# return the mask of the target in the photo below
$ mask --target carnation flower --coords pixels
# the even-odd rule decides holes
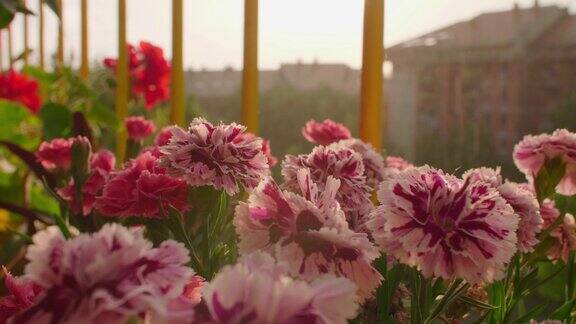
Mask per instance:
[[[361,155],[353,150],[341,145],[331,145],[326,147],[322,146],[316,146],[310,154],[297,156],[287,155],[282,164],[282,172],[285,182],[285,186],[293,190],[298,190],[297,173],[301,168],[305,168],[309,169],[314,182],[323,190],[323,187],[330,176],[340,180],[341,185],[336,197],[338,201],[346,212],[355,210],[364,205],[371,204],[370,199],[370,188],[366,183],[366,178],[364,172],[364,166]]]
[[[519,170],[527,175],[529,179],[534,178],[540,171],[546,161],[556,158],[561,158],[566,167],[564,176],[560,181],[556,188],[557,192],[564,195],[572,195],[576,194],[576,134],[572,133],[565,129],[559,129],[550,134],[543,134],[535,136],[529,135],[525,136],[522,141],[517,144],[514,149],[514,161]]]
[[[324,189],[320,191],[311,178],[308,169],[301,169],[298,175],[301,190],[306,198],[290,192],[284,192],[270,179],[264,180],[251,194],[247,203],[241,202],[236,209],[234,224],[240,238],[239,249],[242,254],[262,250],[275,253],[278,259],[286,263],[291,273],[308,280],[327,273],[345,277],[356,283],[359,288],[359,295],[363,298],[369,298],[382,279],[378,272],[371,266],[371,262],[377,258],[379,254],[365,233],[356,233],[349,229],[344,214],[335,199],[339,181],[330,177]]]
[[[136,141],[140,141],[151,135],[156,129],[155,125],[151,120],[147,120],[143,117],[136,116],[132,116],[126,118],[124,122],[129,138]]]
[[[513,209],[519,220],[517,235],[517,241],[518,251],[526,253],[533,252],[535,247],[538,243],[537,234],[541,231],[543,222],[540,212],[540,208],[534,192],[525,184],[519,184],[507,181],[504,184],[500,173],[500,169],[484,168],[471,169],[462,176],[472,182],[483,182],[488,184],[497,189],[498,192]]]
[[[143,228],[128,229],[117,224],[105,224],[99,232],[91,234],[82,234],[70,240],[65,240],[57,228],[52,227],[35,235],[26,256],[29,262],[25,267],[24,278],[38,284],[45,292],[37,296],[33,304],[10,319],[13,323],[123,323],[135,316],[142,316],[148,313],[168,321],[181,317],[192,317],[192,309],[175,312],[168,312],[170,303],[181,296],[187,283],[194,274],[192,270],[184,265],[189,261],[188,253],[183,245],[171,240],[165,241],[156,248],[143,237]]]
[[[155,139],[155,145],[158,146],[162,146],[168,144],[170,140],[172,137],[172,133],[173,129],[177,126],[167,126],[162,129],[158,134]]]
[[[138,49],[131,45],[128,45],[128,56],[129,62],[128,66],[131,78],[132,92],[136,95],[144,97],[145,109],[151,109],[158,103],[169,99],[170,91],[170,65],[164,57],[162,49],[147,42],[140,42]],[[104,65],[111,69],[115,70],[117,66],[117,59],[107,58],[104,61]]]
[[[0,75],[0,98],[20,103],[28,108],[32,113],[36,114],[41,108],[41,101],[39,95],[39,86],[37,81],[17,72],[13,70],[10,70]]]
[[[543,224],[543,220],[540,211],[539,205],[533,191],[529,190],[524,186],[513,182],[506,182],[498,188],[499,193],[513,209],[518,216],[519,220],[517,235],[518,250],[525,253],[534,251],[534,248],[539,242],[536,235],[541,231]]]
[[[165,170],[157,165],[158,158],[146,151],[130,162],[128,162],[124,169],[112,174],[109,181],[105,185],[101,196],[96,199],[96,208],[105,215],[126,217],[130,216],[159,217],[162,209],[166,211],[171,206],[181,211],[188,210],[187,195],[187,187],[185,181],[165,174]]]
[[[278,159],[273,155],[271,150],[270,141],[268,140],[263,140],[262,143],[262,153],[266,156],[268,163],[269,167],[272,167],[276,165],[278,161]]]
[[[350,131],[343,125],[335,122],[329,119],[326,119],[322,122],[317,122],[313,120],[308,121],[302,130],[302,134],[309,142],[321,145],[326,145],[345,139],[350,139],[351,137]]]
[[[331,145],[336,147],[338,146],[350,148],[361,155],[364,167],[364,173],[366,178],[366,182],[370,187],[375,189],[384,178],[386,172],[382,155],[381,155],[375,151],[371,144],[362,141],[358,139],[346,139]]]
[[[376,209],[367,225],[371,229],[374,238],[384,252],[391,254],[404,263],[418,267],[426,277],[438,276],[447,279],[462,278],[472,283],[491,282],[502,277],[506,265],[516,251],[516,232],[518,225],[518,219],[513,210],[491,185],[485,182],[462,181],[439,170],[425,166],[418,168],[410,168],[393,175],[381,184],[378,196],[381,205]]]
[[[547,255],[550,260],[556,260],[561,259],[567,263],[569,259],[570,251],[576,250],[576,223],[573,215],[566,213],[562,222],[549,233],[554,242],[553,246],[547,251]],[[547,228],[554,224],[561,215],[555,205],[554,200],[546,199],[542,202],[540,210],[544,223],[542,228]]]
[[[4,267],[3,270],[5,277],[4,283],[8,293],[8,295],[0,298],[0,323],[6,323],[9,318],[31,306],[42,291],[41,287],[35,283],[25,278],[14,278]]]
[[[211,323],[336,323],[344,324],[355,317],[358,306],[356,302],[355,291],[356,287],[348,279],[324,276],[315,280],[310,283],[292,278],[286,273],[282,263],[277,264],[270,255],[260,252],[242,257],[237,265],[224,267],[203,292]]]
[[[88,143],[89,145],[88,139],[84,137],[79,136],[74,138],[58,138],[54,139],[49,142],[42,142],[36,153],[37,158],[46,169],[51,170],[58,168],[65,170],[69,169],[72,161],[71,150],[73,144],[76,140]]]
[[[203,118],[196,118],[191,122],[188,132],[176,126],[172,131],[172,137],[169,143],[161,147],[161,163],[171,175],[184,178],[192,186],[199,186],[210,185],[219,190],[223,189],[231,196],[239,191],[239,185],[249,188],[255,187],[261,179],[269,174],[269,168],[266,157],[262,152],[262,140],[254,136],[247,136],[245,127],[234,123],[226,125],[222,124],[214,126]]]
[[[108,179],[111,172],[113,171],[115,163],[115,158],[113,153],[107,150],[101,150],[91,156],[90,165],[90,174],[83,186],[82,201],[82,214],[87,216],[91,212],[95,203],[96,199],[101,193]],[[75,184],[72,179],[69,184],[58,190],[58,194],[65,200],[69,202],[73,213],[78,214],[81,209],[76,200]]]
[[[413,165],[402,158],[401,157],[393,156],[387,156],[385,160],[384,177],[385,178],[392,174],[399,173],[397,172],[402,171],[408,168],[414,167],[414,165]]]

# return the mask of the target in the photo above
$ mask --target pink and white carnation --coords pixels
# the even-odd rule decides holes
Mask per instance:
[[[328,146],[316,146],[311,153],[306,155],[287,155],[282,164],[282,174],[285,181],[284,185],[288,188],[295,191],[300,190],[298,182],[297,174],[300,169],[305,168],[310,170],[312,181],[316,183],[321,191],[324,190],[328,178],[331,177],[340,180],[340,187],[337,193],[336,198],[345,212],[357,210],[361,206],[371,204],[370,197],[371,189],[366,182],[365,170],[361,155],[352,149],[341,145],[332,145]]]
[[[355,292],[356,288],[354,284],[345,278],[338,278],[326,275],[309,282],[291,278],[282,263],[277,263],[269,254],[262,252],[257,252],[242,257],[235,266],[225,266],[207,286],[204,291],[204,298],[208,312],[207,322],[214,323],[245,323],[249,324],[264,323],[303,323],[344,324],[355,317],[358,309]]]
[[[317,122],[314,120],[309,120],[302,129],[302,134],[306,140],[312,143],[320,145],[328,145],[335,142],[346,139],[352,138],[351,134],[347,127],[342,124],[333,121],[329,119],[326,119],[322,122]]]
[[[371,188],[376,189],[378,185],[384,178],[386,172],[382,155],[375,151],[372,145],[361,140],[355,138],[340,141],[330,145],[337,146],[342,146],[350,148],[356,152],[359,153],[362,158],[364,169],[364,173],[366,178],[366,182]]]
[[[83,187],[82,196],[82,214],[87,216],[91,212],[98,196],[100,196],[105,185],[110,176],[110,174],[114,169],[115,161],[115,157],[113,153],[107,150],[100,150],[100,151],[92,155],[90,159],[90,174]],[[64,187],[59,189],[58,193],[64,200],[69,202],[73,213],[78,214],[80,211],[76,197],[74,181],[72,179],[69,184]]]
[[[506,182],[498,188],[500,194],[513,209],[518,216],[519,220],[517,235],[518,251],[526,253],[533,252],[535,247],[539,242],[537,235],[541,232],[543,225],[543,219],[540,213],[540,208],[534,192],[528,189],[524,185],[511,182]]]
[[[530,180],[536,177],[544,165],[546,161],[556,158],[561,158],[566,167],[564,176],[560,181],[556,188],[557,192],[564,195],[572,195],[576,194],[576,134],[564,129],[559,129],[550,134],[541,134],[536,136],[530,135],[525,136],[515,147],[513,155],[515,164],[521,172],[525,173]]]
[[[233,195],[239,191],[239,185],[249,189],[257,186],[260,180],[269,174],[268,158],[262,153],[262,140],[255,136],[246,136],[246,127],[236,124],[222,124],[215,126],[201,118],[195,118],[187,131],[177,127],[172,130],[172,137],[168,144],[161,147],[162,156],[161,163],[170,175],[184,178],[192,186],[201,186],[210,185],[219,190],[224,189],[228,194]]]
[[[128,134],[129,138],[135,141],[142,141],[156,131],[156,127],[153,121],[145,119],[144,117],[138,116],[131,116],[124,119],[124,124]]]
[[[563,221],[555,228],[550,232],[550,237],[555,241],[551,248],[546,252],[549,259],[552,260],[556,260],[561,259],[566,263],[569,259],[570,252],[576,250],[576,223],[573,215],[566,213],[564,217]],[[544,221],[543,228],[547,228],[554,224],[561,215],[559,211],[555,206],[554,200],[546,199],[542,202],[540,211]]]
[[[328,273],[348,278],[357,284],[359,288],[358,294],[363,299],[369,297],[380,283],[382,279],[378,271],[373,268],[371,264],[379,255],[377,249],[370,241],[366,233],[357,233],[349,229],[344,214],[335,198],[339,183],[336,179],[329,177],[323,191],[313,182],[308,169],[301,169],[297,176],[304,197],[291,192],[283,191],[270,179],[264,180],[251,194],[247,202],[241,202],[236,208],[234,223],[237,232],[240,237],[239,248],[241,255],[260,250],[274,253],[279,260],[285,262],[293,275],[309,280]]]
[[[502,277],[505,267],[516,251],[518,219],[513,210],[491,185],[481,181],[473,182],[469,180],[464,181],[431,167],[425,166],[416,168],[410,168],[393,175],[381,184],[378,196],[381,205],[376,209],[367,225],[372,231],[373,237],[384,252],[391,254],[402,262],[419,268],[425,277],[441,277],[445,279],[462,278],[472,283],[491,282]]]
[[[102,193],[96,200],[95,207],[106,216],[114,216],[127,217],[131,216],[154,217],[160,217],[162,210],[167,211],[172,207],[180,211],[186,211],[189,207],[187,200],[187,186],[185,180],[167,175],[165,169],[158,165],[158,158],[146,151],[127,163],[122,170],[112,173],[104,187]]]
[[[519,184],[507,181],[503,182],[499,169],[495,169],[483,167],[482,168],[472,169],[466,172],[462,177],[472,182],[485,182],[496,188],[499,193],[513,209],[519,220],[517,235],[517,241],[518,251],[526,253],[533,252],[535,247],[539,242],[536,235],[541,231],[543,223],[539,205],[534,192],[525,184]]]
[[[44,291],[34,299],[34,303],[10,319],[14,323],[126,323],[130,318],[151,315],[169,322],[181,318],[189,318],[193,316],[193,308],[168,312],[170,303],[181,296],[187,283],[195,273],[185,265],[189,260],[188,253],[183,245],[171,240],[165,241],[156,248],[143,237],[143,228],[135,228],[129,229],[117,224],[105,224],[100,231],[92,234],[83,234],[66,241],[56,227],[51,227],[35,235],[26,256],[29,263],[26,265],[23,278],[39,285]]]

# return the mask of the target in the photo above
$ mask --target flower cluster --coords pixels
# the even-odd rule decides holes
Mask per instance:
[[[162,49],[147,42],[140,42],[138,48],[128,44],[128,51],[129,59],[128,66],[131,78],[132,92],[136,95],[143,96],[146,109],[152,109],[155,105],[168,99],[170,94],[170,66],[164,57]],[[114,70],[116,69],[117,63],[117,59],[107,58],[104,61],[104,65]]]
[[[560,158],[565,166],[565,170],[564,175],[561,180],[556,189],[558,193],[566,195],[576,195],[576,134],[572,133],[565,129],[559,129],[550,134],[543,134],[535,136],[531,135],[524,136],[524,139],[515,146],[513,155],[515,163],[519,170],[526,174],[529,179],[535,178],[546,162],[555,158]]]
[[[14,70],[10,70],[0,75],[0,98],[20,103],[29,109],[33,113],[38,113],[41,107],[41,100],[39,94],[39,86],[37,81],[17,72]]]
[[[111,174],[109,179],[103,188],[102,195],[96,198],[96,207],[103,215],[127,217],[131,216],[154,217],[160,217],[163,211],[168,211],[170,206],[184,212],[188,207],[186,182],[182,179],[173,177],[167,174],[164,168],[158,166],[158,158],[149,152],[144,152],[134,159],[128,162],[123,169]]]
[[[292,274],[309,280],[323,274],[329,273],[348,278],[359,286],[359,295],[363,298],[369,298],[382,279],[370,263],[379,255],[365,233],[356,233],[348,227],[344,214],[335,198],[339,189],[340,181],[330,176],[322,190],[317,187],[308,169],[302,168],[297,173],[297,181],[304,196],[282,190],[270,179],[264,180],[251,194],[247,202],[237,205],[234,224],[240,239],[239,246],[240,252],[244,254],[262,250],[274,253],[278,260],[286,262]]]
[[[427,166],[418,168],[410,168],[392,175],[381,184],[378,196],[381,205],[373,212],[373,217],[368,224],[376,241],[384,251],[390,253],[404,263],[417,266],[426,277],[438,276],[446,279],[461,278],[473,283],[485,281],[491,282],[502,277],[506,265],[516,251],[518,219],[513,210],[490,183],[483,181],[462,180],[436,169]]]
[[[262,151],[262,139],[247,133],[246,128],[234,123],[226,125],[222,124],[214,126],[203,118],[195,118],[187,131],[178,127],[172,128],[172,136],[167,144],[161,147],[161,165],[166,168],[168,174],[185,179],[190,186],[200,186],[211,185],[218,189],[223,189],[230,195],[237,193],[240,185],[246,188],[254,188],[269,172],[268,158]]]
[[[324,187],[329,177],[334,177],[340,181],[340,188],[335,196],[345,211],[349,211],[354,210],[366,204],[371,204],[370,199],[370,188],[366,182],[365,170],[363,160],[361,155],[352,149],[338,143],[327,146],[316,146],[310,154],[294,156],[288,154],[282,164],[282,172],[285,182],[285,186],[293,190],[299,190],[297,174],[300,169],[305,168],[309,170],[313,181],[320,186],[320,190],[324,190]]]
[[[39,210],[14,209],[31,220],[28,229],[33,241],[26,253],[27,263],[21,276],[15,278],[5,270],[7,296],[0,298],[0,323],[124,323],[129,322],[172,323],[342,323],[355,319],[359,321],[420,321],[431,322],[441,315],[445,321],[454,321],[470,312],[470,306],[527,295],[522,283],[537,279],[536,262],[548,259],[569,264],[566,271],[572,271],[576,246],[576,223],[571,209],[574,197],[557,195],[571,193],[576,155],[576,135],[562,129],[550,135],[527,137],[516,146],[514,157],[519,168],[528,176],[527,184],[504,180],[499,168],[474,168],[459,177],[429,166],[415,166],[400,157],[380,155],[379,149],[351,136],[349,129],[329,120],[307,123],[301,134],[316,145],[309,154],[287,155],[281,165],[282,183],[272,179],[270,169],[278,160],[271,154],[270,144],[236,123],[215,125],[202,118],[194,119],[187,130],[174,126],[163,127],[151,141],[157,125],[142,117],[129,117],[123,122],[129,137],[125,144],[128,161],[115,170],[115,155],[99,146],[102,141],[90,137],[58,138],[41,144],[35,155],[44,170],[34,161],[32,166],[54,178],[45,188],[58,192],[63,213],[54,216],[55,224]],[[154,67],[162,54],[147,45],[140,48]],[[143,58],[131,47],[131,70],[140,70]],[[505,318],[517,314],[509,302],[499,305]],[[140,74],[145,85],[157,76]],[[553,176],[539,170],[557,166]],[[555,192],[548,183],[562,178]],[[503,289],[487,288],[497,280]],[[488,319],[492,308],[482,306]],[[569,285],[576,284],[569,274]],[[139,224],[129,229],[125,224]]]
[[[319,277],[310,283],[290,277],[284,264],[278,263],[269,255],[263,252],[255,252],[240,259],[239,263],[233,266],[226,266],[204,290],[204,298],[207,310],[204,315],[205,321],[201,320],[201,312],[196,315],[199,322],[220,323],[333,323],[345,323],[355,317],[357,310],[357,306],[355,294],[355,286],[348,280],[327,275]]]
[[[27,286],[19,286],[11,290],[17,297],[19,311],[9,319],[14,323],[98,323],[104,321],[108,323],[124,323],[132,317],[143,317],[149,313],[156,317],[167,320],[192,316],[192,310],[171,311],[171,304],[181,298],[187,283],[192,279],[194,272],[185,265],[189,259],[187,250],[179,243],[168,240],[155,249],[143,236],[143,228],[130,229],[114,224],[105,225],[99,232],[92,234],[82,234],[68,241],[61,235],[58,228],[52,227],[35,235],[26,255],[28,262],[22,279]],[[29,285],[37,285],[43,292],[37,293],[37,289]]]

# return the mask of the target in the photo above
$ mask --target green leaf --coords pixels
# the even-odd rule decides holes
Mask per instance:
[[[458,299],[460,301],[467,304],[480,309],[490,310],[499,308],[498,306],[494,306],[484,302],[465,296],[459,296]]]
[[[427,318],[425,323],[431,323],[455,300],[462,296],[466,292],[470,285],[466,283],[463,284],[461,278],[453,281],[440,300],[436,305],[433,310]]]
[[[24,60],[24,59],[27,55],[29,57],[33,52],[33,50],[29,48],[23,51],[18,55],[17,56],[12,58],[12,62],[15,63]]]
[[[87,117],[92,120],[101,125],[109,127],[116,130],[119,126],[119,122],[114,111],[101,103],[95,102],[91,109],[87,113]]]
[[[42,189],[44,188],[39,186],[33,185],[30,191],[30,201],[31,207],[37,210],[47,214],[55,214],[59,213],[59,203],[55,200]]]
[[[45,0],[44,3],[48,5],[51,10],[59,17],[58,12],[58,8],[57,1],[55,0]]]
[[[527,323],[532,319],[533,319],[541,313],[548,305],[548,303],[543,303],[536,306],[519,318],[514,322],[517,323],[523,323],[521,324]]]
[[[4,28],[10,24],[14,17],[16,13],[33,14],[25,5],[23,1],[19,0],[0,0],[0,29]]]
[[[0,6],[0,29],[2,29],[8,26],[13,19],[14,17],[14,13],[10,12],[8,9],[3,6]]]
[[[561,306],[554,311],[550,317],[550,319],[557,320],[563,320],[567,319],[570,315],[571,311],[576,305],[576,299],[572,299]]]
[[[54,82],[58,80],[59,76],[56,73],[45,71],[37,67],[31,66],[24,66],[23,73],[32,77],[40,83],[43,90],[46,91]]]
[[[545,199],[550,197],[555,194],[555,189],[558,184],[563,177],[565,173],[566,166],[561,157],[557,157],[550,160],[546,160],[543,166],[535,178],[534,182],[537,195],[538,201],[541,202]]]
[[[19,103],[2,100],[0,98],[0,122],[2,127],[0,127],[0,140],[5,140],[19,145],[27,149],[35,149],[39,141],[39,135],[41,131],[40,122],[37,116],[34,114],[24,106]]]
[[[25,2],[22,0],[0,0],[0,7],[4,8],[10,12],[14,14],[18,13],[29,14],[33,14],[33,12],[29,10],[26,6]]]
[[[45,104],[40,111],[40,116],[44,125],[44,139],[49,140],[54,138],[63,137],[68,137],[71,135],[72,123],[72,113],[64,106],[49,102],[50,103]]]

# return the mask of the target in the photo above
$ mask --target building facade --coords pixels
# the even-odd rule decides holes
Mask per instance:
[[[525,134],[546,130],[550,113],[570,97],[576,95],[576,16],[569,14],[567,9],[554,6],[541,7],[536,1],[533,7],[525,8],[515,7],[508,11],[485,13],[467,21],[457,23],[396,45],[387,50],[387,58],[393,65],[392,77],[389,82],[391,136],[395,146],[409,158],[419,160],[420,153],[430,154],[430,141],[434,140],[448,147],[469,146],[471,150],[460,154],[475,155],[490,153],[509,157],[513,145]],[[475,156],[456,156],[447,153],[445,159],[471,158]]]
[[[292,64],[282,64],[278,70],[260,70],[259,75],[259,84],[260,92],[264,92],[281,85],[288,85],[300,90],[314,90],[321,87],[327,87],[333,90],[350,94],[355,94],[359,92],[360,82],[360,72],[343,64],[330,64],[314,62],[308,64],[299,62]],[[242,79],[242,71],[229,68],[222,70],[206,70],[186,71],[187,91],[201,97],[218,97],[236,94],[240,92]]]

